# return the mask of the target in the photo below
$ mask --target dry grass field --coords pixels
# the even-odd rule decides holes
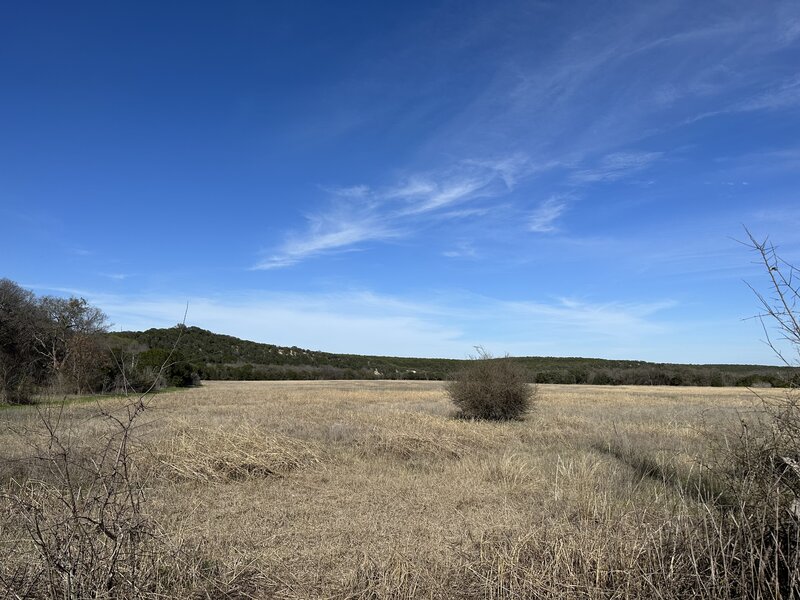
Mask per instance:
[[[522,421],[496,423],[455,419],[439,382],[206,382],[201,388],[155,396],[134,431],[136,474],[145,485],[144,513],[158,525],[157,542],[164,554],[161,570],[176,569],[173,588],[161,596],[265,598],[642,598],[737,595],[716,585],[713,575],[695,573],[703,559],[687,559],[682,531],[686,522],[708,510],[703,496],[714,492],[702,483],[702,463],[712,460],[718,433],[753,407],[753,393],[745,389],[637,387],[539,386],[536,410]],[[42,423],[35,408],[0,410],[1,485],[8,489],[36,473],[29,457]],[[98,404],[67,405],[59,426],[71,433],[75,451],[90,455],[96,440],[102,439],[106,420],[96,418]],[[8,582],[34,551],[7,505],[0,517],[0,563]]]

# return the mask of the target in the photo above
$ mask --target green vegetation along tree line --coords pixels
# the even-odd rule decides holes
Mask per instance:
[[[448,380],[467,364],[466,360],[355,355],[330,353],[258,343],[193,327],[176,326],[171,328],[112,334],[117,343],[133,347],[168,349],[177,345],[183,357],[203,379],[227,380],[389,379]],[[623,385],[769,386],[784,387],[799,382],[797,372],[791,368],[751,365],[689,365],[652,363],[641,361],[551,357],[515,357],[510,360],[526,368],[532,383]]]
[[[131,341],[119,340],[108,334],[108,320],[104,313],[81,298],[38,297],[9,279],[0,279],[0,403],[22,404],[31,402],[44,394],[87,394],[124,391],[142,391],[167,386],[184,386],[199,382],[197,375],[179,353],[168,349],[146,347]]]
[[[466,364],[463,360],[337,354],[252,342],[186,325],[136,332],[109,333],[107,316],[81,298],[38,297],[9,279],[0,279],[0,403],[28,403],[44,392],[74,394],[141,391],[166,386],[187,386],[199,383],[200,379],[240,380],[389,379],[448,380]],[[752,365],[694,365],[660,364],[637,361],[547,357],[521,357],[510,359],[528,371],[531,382],[567,384],[753,386],[783,387],[800,383],[795,369]]]

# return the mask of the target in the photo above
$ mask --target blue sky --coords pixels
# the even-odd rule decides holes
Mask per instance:
[[[764,287],[764,276],[742,244],[743,226],[774,240],[787,258],[800,263],[800,4],[794,1],[718,2],[698,2],[171,2],[24,2],[6,6],[0,25],[0,274],[43,294],[82,295],[108,312],[116,330],[168,326],[180,321],[188,301],[188,324],[259,341],[339,352],[463,358],[477,343],[498,354],[605,357],[677,362],[776,362],[755,320],[756,304],[744,281]]]

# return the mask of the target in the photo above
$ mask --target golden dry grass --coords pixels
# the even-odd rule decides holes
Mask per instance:
[[[174,544],[199,549],[216,562],[221,577],[246,597],[313,598],[398,598],[653,597],[673,574],[677,587],[663,596],[679,597],[681,572],[652,578],[647,570],[677,521],[691,512],[684,493],[701,460],[710,456],[709,433],[752,405],[753,395],[746,389],[571,386],[540,386],[538,408],[523,421],[502,423],[456,420],[439,382],[206,382],[201,388],[157,396],[137,434],[146,450],[136,456],[142,473],[147,473],[147,509]],[[6,459],[25,458],[28,447],[16,432],[35,430],[40,420],[33,409],[0,411],[0,446]],[[91,418],[92,404],[67,407],[65,417],[89,453],[103,426]],[[0,556],[10,556],[20,533],[0,517]],[[0,468],[4,479],[25,477],[27,462],[6,461]],[[635,457],[644,457],[659,470],[645,469]]]

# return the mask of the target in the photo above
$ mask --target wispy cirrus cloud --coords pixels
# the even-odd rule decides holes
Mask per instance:
[[[486,213],[486,208],[461,206],[480,198],[495,197],[512,191],[517,175],[525,166],[524,160],[517,156],[503,160],[483,161],[466,161],[450,169],[436,172],[414,174],[389,187],[374,189],[364,185],[324,188],[330,196],[330,204],[325,210],[307,217],[308,227],[302,232],[289,234],[283,244],[252,267],[259,270],[289,267],[307,259],[330,253],[354,250],[364,243],[387,240],[411,235],[418,225],[437,220],[462,219],[481,216]]]
[[[574,172],[570,178],[575,182],[582,183],[605,182],[616,181],[637,173],[647,168],[664,155],[660,152],[620,152],[607,155],[601,159],[595,167]]]
[[[721,108],[701,113],[688,119],[686,123],[693,123],[705,119],[718,116],[740,113],[760,111],[775,111],[800,107],[800,77],[791,77],[755,94]]]
[[[442,255],[448,258],[467,258],[472,259],[477,258],[479,254],[475,247],[471,243],[464,241],[460,241],[451,248],[442,252]]]
[[[541,53],[522,55],[514,45],[505,49],[507,56],[486,90],[454,118],[443,145],[455,153],[454,147],[503,143],[512,148],[521,148],[534,158],[545,156],[580,162],[592,157],[624,149],[658,133],[682,127],[697,114],[710,115],[730,104],[740,110],[769,110],[795,105],[795,94],[791,87],[795,69],[785,52],[800,39],[800,8],[794,2],[776,2],[769,5],[711,3],[702,12],[681,2],[627,4],[623,28],[618,11],[589,11],[560,42]],[[775,84],[782,77],[788,78],[783,86]]]
[[[794,77],[794,78],[781,82],[781,84],[771,89],[757,95],[734,106],[732,110],[737,111],[775,110],[780,109],[800,106],[800,77]]]
[[[322,190],[336,196],[348,198],[364,198],[369,196],[370,192],[370,188],[366,185],[353,185],[355,186],[341,187],[321,187]]]
[[[488,169],[497,173],[503,180],[508,188],[513,188],[521,176],[550,169],[558,165],[556,161],[548,161],[542,164],[533,164],[525,154],[518,153],[514,155],[501,158],[489,159],[473,159],[464,161],[466,164]]]
[[[568,198],[564,196],[552,196],[540,204],[538,208],[531,213],[529,221],[529,230],[536,233],[547,233],[557,231],[556,220],[568,209]]]
[[[365,242],[391,239],[402,235],[402,230],[393,227],[392,223],[382,217],[374,207],[367,206],[358,211],[352,206],[341,206],[333,212],[308,217],[309,225],[307,231],[301,234],[290,235],[276,253],[269,255],[252,268],[259,270],[264,270],[288,267],[310,258],[330,252],[353,250],[360,244]]]
[[[632,331],[642,334],[650,334],[664,331],[664,325],[652,319],[653,316],[676,305],[674,301],[669,300],[647,303],[626,303],[622,302],[592,303],[569,298],[561,298],[552,303],[530,302],[509,302],[505,304],[506,309],[515,313],[538,319],[555,319],[565,327],[572,327],[586,334],[600,334],[612,338],[616,336],[626,336]]]
[[[488,187],[492,178],[458,178],[441,184],[431,183],[429,191],[424,194],[415,194],[411,196],[395,196],[409,201],[409,207],[399,214],[406,215],[416,215],[430,212],[471,199],[479,192],[489,193]]]
[[[717,113],[789,110],[800,103],[800,82],[787,60],[772,60],[800,41],[800,10],[791,2],[780,2],[768,9],[744,4],[724,10],[701,11],[677,3],[641,4],[624,7],[624,28],[618,11],[592,11],[570,22],[570,33],[537,53],[528,52],[527,37],[497,36],[492,26],[469,27],[470,37],[446,48],[492,47],[490,68],[470,70],[471,77],[481,78],[480,92],[452,104],[458,108],[444,116],[434,129],[425,128],[416,141],[423,159],[450,157],[458,166],[411,174],[377,186],[357,185],[327,189],[331,206],[308,218],[307,228],[293,232],[255,267],[259,269],[286,267],[314,257],[359,248],[366,244],[416,235],[432,223],[483,216],[489,203],[478,200],[501,197],[543,173],[553,185],[542,192],[576,189],[583,195],[590,188],[618,184],[649,169],[656,171],[672,151],[660,135]],[[512,197],[513,209],[527,216],[527,229],[538,234],[555,231],[570,202],[552,199],[532,208]],[[408,105],[425,101],[412,89],[403,89]],[[765,61],[775,66],[773,70],[762,69]]]

